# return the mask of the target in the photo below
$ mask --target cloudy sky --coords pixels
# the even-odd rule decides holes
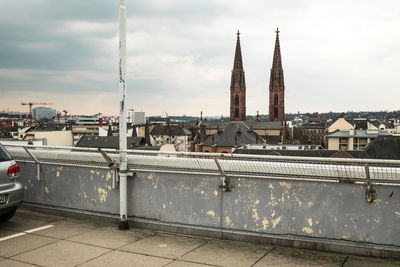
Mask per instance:
[[[158,115],[165,111],[172,115],[199,115],[201,110],[207,116],[229,114],[229,90],[237,30],[241,30],[241,42],[247,89],[247,114],[255,114],[258,109],[262,115],[268,112],[268,90],[269,72],[272,62],[276,26],[280,29],[281,48],[286,88],[286,112],[316,112],[335,111],[400,110],[400,15],[400,2],[396,0],[339,0],[331,1],[309,0],[254,0],[250,1],[220,0],[126,0],[128,13],[127,38],[128,60],[128,107],[140,111],[145,111],[147,115]],[[43,0],[0,0],[0,110],[27,111],[27,106],[20,106],[21,102],[50,102],[58,110],[68,109],[70,114],[93,114],[101,112],[107,115],[118,115],[118,14],[119,0],[71,0],[65,1]]]

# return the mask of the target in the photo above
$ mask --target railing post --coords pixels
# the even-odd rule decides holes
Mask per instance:
[[[25,147],[23,147],[24,149],[31,158],[35,161],[37,170],[37,179],[38,181],[42,181],[41,170],[41,164],[39,160],[29,151],[27,147],[23,146]]]
[[[119,145],[121,160],[119,173],[120,209],[120,217],[119,230],[129,230],[128,218],[127,211],[128,213],[127,202],[127,178],[128,174],[127,163],[127,155],[126,151],[127,147],[127,136],[126,132],[127,124],[126,95],[126,9],[125,0],[120,0],[119,13],[119,93],[120,99],[119,103],[120,107],[119,122]]]
[[[219,186],[223,189],[223,191],[229,192],[235,187],[235,183],[232,181],[231,181],[229,177],[227,177],[220,164],[217,158],[214,158],[214,160],[222,176],[222,185]]]
[[[373,186],[371,182],[369,168],[369,166],[367,162],[364,167],[365,167],[366,181],[367,188],[366,191],[366,199],[368,203],[372,203],[375,199],[375,195],[376,191]]]
[[[112,179],[112,188],[114,189],[118,188],[119,183],[118,178],[117,171],[118,173],[118,167],[116,163],[111,159],[105,151],[102,151],[99,147],[98,150],[104,159],[107,163],[109,168],[111,169]]]

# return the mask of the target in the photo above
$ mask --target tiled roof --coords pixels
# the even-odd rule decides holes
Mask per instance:
[[[218,133],[213,135],[208,135],[203,142],[203,145],[211,146],[214,137],[214,145],[221,147],[235,147],[235,139],[237,139],[237,145],[244,144],[256,144],[257,134],[247,128],[242,122],[237,123],[231,122],[220,126]],[[263,143],[263,141],[260,137],[258,140],[259,143]]]
[[[61,131],[65,129],[66,127],[66,125],[64,124],[42,124],[33,129],[33,131]]]
[[[267,121],[269,122],[248,121],[243,122],[250,128],[256,130],[280,130],[282,127],[282,123],[280,122],[275,122]]]
[[[174,136],[191,135],[191,132],[188,130],[182,127],[175,125],[155,125],[153,129],[151,130],[150,134],[153,135],[163,135]]]
[[[400,136],[380,136],[377,138],[368,145],[365,149],[366,152],[370,158],[379,159],[400,159]]]
[[[118,149],[119,147],[119,136],[107,136],[87,135],[83,135],[78,141],[75,147],[82,147],[99,148],[103,148]],[[143,146],[145,142],[143,137],[127,137],[127,146],[128,150],[129,148]]]

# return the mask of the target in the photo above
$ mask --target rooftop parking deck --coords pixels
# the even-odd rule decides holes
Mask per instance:
[[[173,234],[136,228],[125,231],[117,231],[117,224],[107,219],[101,220],[87,217],[73,218],[66,215],[52,215],[29,210],[23,208],[18,210],[14,218],[6,223],[0,223],[0,266],[172,266],[308,266],[312,265],[325,266],[400,266],[400,260],[362,257],[342,254],[319,252],[308,250],[251,244],[242,242],[230,241]]]
[[[138,227],[158,231],[248,242],[272,246],[280,246],[365,256],[400,258],[400,161],[351,159],[334,159],[268,156],[258,156],[203,153],[170,153],[130,151],[127,156],[130,173],[125,187],[127,194],[122,197],[117,171],[121,158],[120,151],[47,147],[36,147],[8,146],[7,148],[21,167],[20,179],[24,189],[24,204],[32,207],[69,213],[95,215],[106,218],[121,218],[121,201],[125,201],[127,221]]]

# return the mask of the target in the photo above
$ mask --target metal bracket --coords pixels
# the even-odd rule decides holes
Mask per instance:
[[[107,163],[109,168],[110,168],[112,177],[112,188],[114,189],[118,188],[119,184],[119,178],[118,173],[119,169],[116,163],[109,157],[107,153],[98,148],[98,150],[104,159]]]
[[[370,176],[369,167],[368,163],[365,164],[366,182],[367,187],[366,190],[366,200],[368,203],[372,203],[376,198],[376,191],[374,187],[371,182]]]
[[[217,158],[214,158],[214,160],[222,176],[222,185],[219,186],[220,189],[221,187],[223,191],[227,192],[231,192],[231,191],[235,186],[235,182],[233,181],[228,177],[227,177],[220,164]]]
[[[27,147],[23,147],[24,149],[31,158],[35,161],[37,168],[37,175],[36,177],[38,181],[43,181],[41,173],[42,173],[41,170],[41,164],[39,160],[29,151]]]

